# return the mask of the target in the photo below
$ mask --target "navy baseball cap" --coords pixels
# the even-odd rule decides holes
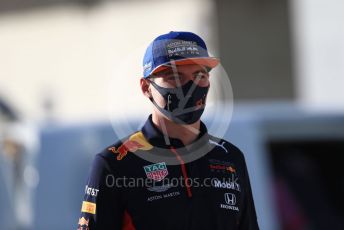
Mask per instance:
[[[219,59],[209,56],[206,45],[202,38],[195,34],[190,32],[180,32],[173,31],[159,36],[152,41],[146,50],[143,61],[143,74],[144,78],[146,78],[169,67],[173,64],[178,65],[197,64],[202,65],[209,68],[213,68],[219,64]]]

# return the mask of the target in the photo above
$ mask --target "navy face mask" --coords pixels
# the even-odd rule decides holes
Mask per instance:
[[[154,82],[150,81],[153,86],[162,96],[165,100],[166,104],[164,108],[160,107],[154,100],[153,98],[149,98],[152,102],[160,112],[176,123],[181,124],[192,124],[199,120],[204,110],[205,106],[206,98],[209,88],[209,86],[205,87],[201,87],[197,85],[191,80],[185,84],[181,86],[174,88],[165,88],[158,85]]]

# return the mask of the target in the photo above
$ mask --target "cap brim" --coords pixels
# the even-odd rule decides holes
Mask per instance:
[[[170,62],[162,64],[155,68],[151,73],[151,74],[155,74],[166,69],[170,67],[174,64],[177,66],[182,65],[187,65],[196,64],[204,66],[212,69],[213,68],[217,66],[220,62],[218,58],[212,57],[206,57],[202,58],[190,58],[180,59],[173,62]]]

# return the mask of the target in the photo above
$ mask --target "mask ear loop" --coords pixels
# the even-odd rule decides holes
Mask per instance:
[[[150,100],[157,109],[166,116],[171,119],[172,119],[172,117],[168,112],[167,114],[166,110],[158,105],[152,96],[148,98],[150,99]],[[170,105],[172,102],[171,96],[172,95],[168,94],[167,107],[167,111],[169,112],[173,112],[171,111],[170,110]],[[153,86],[154,88],[158,90],[159,93],[161,93],[160,89],[161,87],[159,86],[153,81],[149,79],[147,79]]]
[[[150,100],[157,109],[163,114],[171,120],[177,123],[182,124],[186,124],[185,122],[180,119],[177,118],[172,115],[172,111],[170,111],[170,104],[172,104],[172,98],[171,94],[168,94],[167,99],[167,109],[165,109],[159,106],[156,102],[153,97],[149,97]],[[162,87],[161,87],[154,82],[149,79],[147,79],[153,86],[156,90],[157,89],[160,94],[162,94],[161,89],[162,91]],[[173,92],[177,93],[178,92],[177,90],[173,90]],[[194,131],[192,127],[193,132],[195,132],[195,129]]]
[[[170,109],[170,104],[172,103],[171,99],[171,95],[169,94],[168,93],[167,102],[167,110],[171,112],[172,112]]]
[[[177,118],[174,118],[171,113],[173,112],[171,111],[170,110],[170,104],[172,104],[172,98],[171,94],[168,94],[167,103],[167,110],[166,110],[158,105],[154,99],[153,97],[149,97],[150,100],[157,109],[163,114],[171,120],[181,124],[185,123],[181,120]],[[159,86],[154,82],[148,79],[149,82],[152,83],[153,87],[156,88],[160,93],[159,88],[161,86]]]

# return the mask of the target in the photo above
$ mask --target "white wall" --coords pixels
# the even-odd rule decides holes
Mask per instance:
[[[331,110],[344,111],[344,24],[344,1],[340,0],[291,0],[292,26],[294,34],[294,43],[295,47],[294,52],[298,98],[300,103],[308,107],[318,110]]]
[[[148,103],[139,93],[138,80],[141,75],[141,64],[145,47],[158,35],[174,30],[189,30],[201,34],[214,52],[214,42],[212,22],[213,14],[213,5],[209,0],[166,1],[124,1],[108,2],[94,8],[61,7],[0,15],[0,93],[10,100],[24,115],[38,120],[44,118],[44,111],[41,106],[46,98],[51,98],[55,105],[54,118],[65,121],[76,121],[92,119],[102,119],[108,117],[108,104],[118,102],[127,99],[131,107],[135,107],[137,111]],[[110,103],[108,96],[108,84],[116,82],[112,90]],[[125,82],[131,88],[121,86],[120,82]],[[129,68],[122,69],[129,62]]]

